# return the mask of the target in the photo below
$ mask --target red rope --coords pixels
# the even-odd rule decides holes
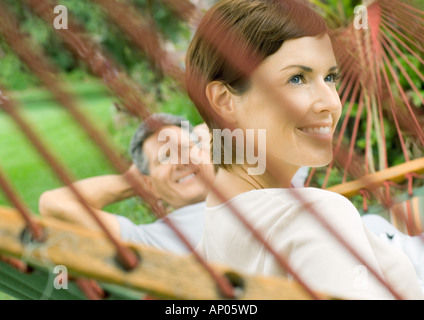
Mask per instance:
[[[260,235],[256,235],[255,231],[252,226],[247,221],[243,221],[243,218],[242,220],[242,221],[247,227],[252,229],[251,231],[254,233],[257,238],[261,238],[261,236]],[[246,65],[244,65],[246,61],[233,61],[236,62],[241,66],[246,67]],[[81,119],[82,118],[76,117],[76,118],[79,122]],[[55,87],[51,86],[50,85],[50,89],[55,89]],[[165,70],[169,70],[165,65],[164,68]],[[264,241],[266,246],[269,246],[266,241]],[[250,64],[249,66],[250,66],[253,68],[255,66]],[[82,121],[83,126],[85,127],[84,121]],[[216,189],[215,192],[216,193],[220,194],[219,193]],[[223,47],[221,44],[221,50]],[[151,50],[151,48],[148,48],[148,50]],[[63,101],[63,99],[59,99],[62,101]],[[349,249],[349,246],[346,247]],[[305,286],[307,289],[306,283]],[[227,43],[223,45],[225,46]],[[269,247],[271,250],[273,249]],[[223,48],[225,49],[227,49],[228,48]],[[343,241],[340,242],[344,243]],[[397,296],[396,294],[393,295]],[[333,232],[331,233],[335,234]],[[287,268],[287,266],[284,267]],[[278,258],[278,253],[277,256]],[[391,292],[393,293],[392,290]],[[109,1],[108,3],[110,3]],[[242,218],[244,217],[240,217]],[[333,231],[335,230],[331,230]],[[264,240],[263,238],[262,240]],[[360,258],[359,256],[358,258]],[[379,280],[381,280],[380,278]],[[325,222],[324,223],[325,225]],[[280,258],[281,260],[281,257]]]
[[[105,298],[105,293],[103,289],[94,281],[90,279],[89,279],[77,278],[79,279],[75,279],[76,284],[87,297],[90,300],[101,300]]]
[[[412,118],[413,127],[416,131],[420,141],[423,146],[424,144],[424,133],[412,108],[405,93],[400,84],[399,79],[396,72],[393,68],[387,56],[383,50],[382,52],[382,57],[390,71],[393,79],[404,102],[408,109],[409,113]],[[400,130],[397,121],[396,112],[395,114],[394,106],[397,106],[393,96],[393,94],[389,89],[390,97],[392,100],[392,112],[395,120],[398,133],[401,136]],[[390,85],[387,77],[387,73],[384,67],[382,69],[384,73],[387,85],[390,89]],[[403,139],[401,139],[402,148],[405,154],[405,148]],[[383,46],[387,48],[388,47],[383,41]]]
[[[92,215],[111,242],[115,245],[119,255],[122,259],[124,264],[129,269],[133,268],[137,265],[138,260],[134,253],[120,244],[114,237],[103,223],[99,219],[94,211],[86,203],[83,196],[72,185],[72,179],[63,167],[47,149],[37,135],[31,128],[27,122],[19,115],[17,107],[4,95],[4,89],[0,97],[0,107],[8,113],[21,129],[22,131],[44,158],[58,176],[64,183],[69,185],[71,189],[87,210]],[[16,202],[17,208],[21,208],[20,204]],[[26,219],[28,219],[28,215],[26,215]]]
[[[363,210],[365,213],[368,212],[368,206],[367,199],[370,199],[370,196],[367,190],[363,189],[362,189],[358,192],[361,194],[363,201]]]
[[[20,272],[25,273],[27,274],[32,272],[32,268],[30,267],[24,262],[18,259],[12,258],[13,257],[1,256],[0,254],[0,260],[8,264]]]
[[[58,101],[68,109],[74,117],[90,135],[92,139],[96,141],[111,162],[119,171],[123,172],[125,168],[123,164],[111,148],[107,144],[91,125],[73,105],[70,97],[51,81],[48,74],[43,73],[43,68],[39,68],[40,64],[48,65],[40,55],[37,56],[32,53],[25,50],[25,46],[18,35],[12,39],[8,39],[12,44],[16,44],[16,41],[21,41],[17,49],[15,45],[15,51],[21,54],[21,58],[27,63],[40,79],[44,81],[49,90],[53,92]],[[114,244],[117,249],[118,254],[126,268],[131,269],[137,266],[138,260],[132,251],[124,247],[114,238],[92,210],[86,203],[83,198],[72,185],[70,179],[65,179],[66,183],[76,195],[80,201],[93,216],[98,224],[105,232],[109,240]],[[233,289],[228,281],[225,277],[218,275],[215,271],[208,267],[207,271],[211,273],[212,278],[214,278],[225,297],[233,297]],[[134,185],[134,181],[128,176],[126,176],[137,192],[146,199],[150,198],[143,189],[141,185]],[[174,231],[176,228],[169,220],[165,220],[171,227]],[[64,179],[63,170],[56,170],[57,175],[58,173]],[[48,162],[57,169],[58,169],[54,162]],[[32,61],[37,61],[37,67],[33,65]],[[206,265],[206,261],[200,261],[201,265]],[[202,258],[198,255],[195,255],[199,260]],[[64,100],[64,96],[69,98]],[[184,243],[188,242],[185,238]],[[183,234],[179,233],[180,237]],[[42,147],[41,150],[45,151]]]
[[[305,182],[305,187],[309,187],[309,186],[311,183],[313,177],[316,171],[316,168],[311,168],[308,175],[307,180]]]
[[[424,15],[424,11],[420,10],[420,9],[396,0],[392,0],[394,1],[387,1],[387,3],[386,3],[382,0],[382,5],[386,6],[386,8],[393,9],[393,5],[395,2],[396,6],[397,4],[396,9],[400,10],[401,5],[402,6],[406,8],[402,10],[404,13],[410,16],[410,18],[416,19],[424,23],[424,19],[421,17]],[[416,12],[417,14],[412,13],[412,12]],[[420,29],[424,29],[424,28],[422,28]]]
[[[330,174],[332,169],[335,164],[335,160],[337,157],[340,151],[343,140],[343,137],[348,125],[350,114],[351,114],[354,103],[354,99],[359,91],[360,87],[359,84],[361,83],[357,82],[356,81],[355,88],[354,86],[352,97],[349,102],[348,109],[347,111],[340,130],[338,133],[338,136],[336,144],[334,148],[333,154],[334,154],[332,162],[329,165],[326,171],[326,175],[323,183],[321,187],[326,188]],[[347,99],[348,93],[343,96]],[[343,100],[342,101],[342,105],[344,105]]]
[[[363,102],[362,97],[363,99],[362,91],[361,93],[355,121],[353,130],[350,144],[349,149],[347,161],[345,164],[345,168],[343,178],[343,183],[346,182],[347,177],[348,169],[351,163],[354,151],[355,144],[357,135],[359,129],[359,125],[362,113],[363,106]]]
[[[390,187],[393,186],[398,188],[402,190],[403,186],[392,181],[385,181],[384,180],[383,185],[385,188],[385,199],[386,201],[384,203],[387,208],[391,208],[393,205],[392,197],[390,193]]]
[[[14,189],[8,181],[6,177],[0,169],[0,186],[3,190],[10,201],[17,209],[19,213],[25,221],[29,230],[31,231],[31,235],[33,239],[40,242],[44,240],[44,233],[42,227],[32,219],[31,213],[24,203],[17,194]],[[0,102],[0,108],[2,107],[1,100]]]

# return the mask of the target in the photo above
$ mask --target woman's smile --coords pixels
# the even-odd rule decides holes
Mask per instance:
[[[297,129],[302,133],[314,138],[323,139],[329,139],[331,140],[333,136],[333,126],[331,122],[327,123],[318,123],[300,127],[300,128]]]

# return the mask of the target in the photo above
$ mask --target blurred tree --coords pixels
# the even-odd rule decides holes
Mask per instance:
[[[158,74],[142,53],[125,37],[120,29],[110,22],[100,8],[90,1],[70,0],[61,0],[60,4],[67,6],[70,15],[84,26],[96,42],[100,43],[127,72],[141,82],[147,84],[151,81],[156,81]],[[9,9],[16,15],[23,31],[37,43],[65,75],[76,74],[80,76],[73,75],[73,79],[83,78],[87,76],[85,68],[66,48],[59,37],[40,19],[25,5],[25,1],[3,0]],[[134,0],[133,2],[140,12],[148,16],[161,33],[164,39],[178,46],[181,42],[188,41],[190,34],[190,30],[184,22],[176,18],[173,12],[169,8],[157,1],[143,0]],[[36,79],[22,66],[18,60],[12,57],[12,53],[0,38],[0,81],[12,89],[23,89],[38,83]],[[25,81],[18,81],[9,75],[21,74],[20,78],[25,78]]]

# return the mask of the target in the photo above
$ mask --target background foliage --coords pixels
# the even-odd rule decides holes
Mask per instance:
[[[102,10],[90,1],[70,0],[63,0],[59,2],[68,8],[69,15],[83,25],[94,40],[103,46],[106,50],[121,67],[147,91],[146,95],[152,95],[162,111],[178,111],[196,123],[200,122],[200,118],[187,96],[176,89],[172,81],[159,73],[146,57],[114,24],[109,21]],[[4,0],[8,7],[16,14],[21,28],[45,53],[62,73],[63,79],[73,82],[77,82],[90,80],[90,75],[85,64],[80,62],[65,46],[61,40],[44,21],[39,18],[26,6],[24,1]],[[171,46],[173,50],[182,55],[192,32],[185,22],[177,18],[174,12],[159,1],[147,0],[135,0],[133,2],[140,12],[148,16],[162,34],[164,41]],[[18,59],[0,37],[0,80],[9,90],[23,90],[39,86],[39,82]]]

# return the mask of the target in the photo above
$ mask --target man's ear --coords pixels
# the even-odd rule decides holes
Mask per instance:
[[[222,118],[231,123],[235,122],[235,112],[234,97],[226,85],[219,81],[213,81],[208,83],[206,87],[206,95],[211,106],[216,113]]]

